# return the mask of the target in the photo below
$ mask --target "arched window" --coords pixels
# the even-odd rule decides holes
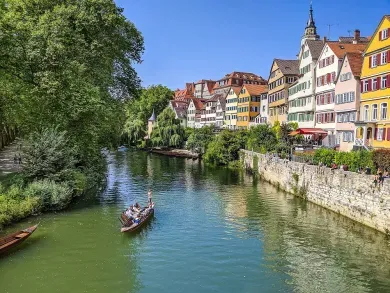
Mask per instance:
[[[378,106],[377,104],[373,104],[372,107],[372,120],[377,120],[378,118]]]
[[[369,119],[369,105],[365,105],[364,108],[364,115],[363,119],[364,121],[368,121]]]

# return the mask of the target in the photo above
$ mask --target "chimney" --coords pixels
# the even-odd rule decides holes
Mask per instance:
[[[325,44],[327,42],[327,38],[328,37],[324,36],[323,41]]]
[[[354,38],[353,43],[356,44],[360,41],[360,30],[356,29],[354,32]]]

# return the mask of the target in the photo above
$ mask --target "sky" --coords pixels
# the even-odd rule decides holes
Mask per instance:
[[[310,0],[139,0],[115,0],[118,6],[124,8],[124,14],[134,24],[144,37],[145,51],[142,64],[135,65],[144,87],[155,84],[161,84],[173,89],[184,88],[186,82],[195,82],[201,79],[211,79],[216,80],[233,71],[251,72],[268,79],[270,68],[274,58],[287,59],[295,59],[300,47],[300,42],[308,18]],[[318,33],[322,39],[325,36],[333,40],[341,36],[353,35],[354,29],[360,29],[362,36],[368,36],[373,34],[383,15],[390,13],[390,0],[370,0],[371,5],[367,5],[368,1],[358,0],[313,0],[314,17]]]

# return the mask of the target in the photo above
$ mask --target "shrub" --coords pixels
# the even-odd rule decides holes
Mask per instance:
[[[390,166],[390,150],[383,149],[373,150],[373,154],[372,158],[374,163],[376,167],[387,168],[387,170]]]
[[[61,183],[56,183],[53,181],[47,180],[36,181],[28,185],[25,191],[25,196],[32,198],[35,197],[39,199],[40,201],[41,208],[43,211],[48,210],[59,210],[65,208],[70,202],[72,198],[72,189],[67,184]]]
[[[316,151],[313,158],[313,162],[318,165],[321,162],[325,165],[329,167],[330,167],[333,162],[334,162],[335,156],[337,152],[331,149],[322,148],[317,150]]]

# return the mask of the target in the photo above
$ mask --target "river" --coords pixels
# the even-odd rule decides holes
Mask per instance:
[[[23,222],[8,228],[5,233],[40,222],[38,230],[16,250],[0,259],[0,292],[16,293],[23,292],[116,292],[187,292],[316,292],[390,292],[390,240],[378,232],[325,209],[282,192],[265,182],[254,180],[251,176],[221,168],[207,167],[196,161],[152,155],[142,152],[129,151],[113,153],[109,158],[108,181],[106,190],[79,200],[67,211],[30,218]],[[146,204],[148,187],[153,188],[153,199],[156,205],[155,218],[136,235],[125,235],[120,233],[119,213],[135,200]]]

